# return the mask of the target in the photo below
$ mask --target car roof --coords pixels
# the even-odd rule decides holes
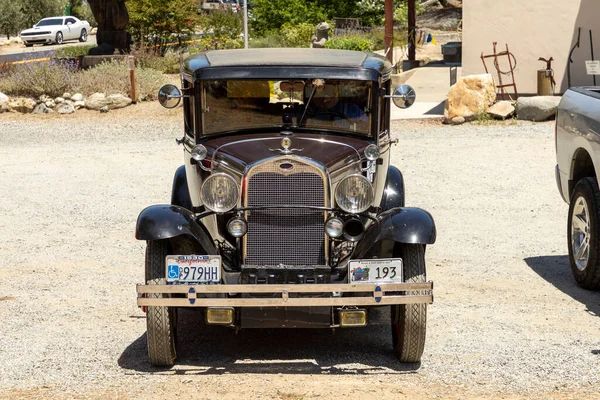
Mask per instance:
[[[211,70],[219,69],[238,70],[234,75],[241,78],[258,78],[269,70],[274,73],[278,71],[288,71],[294,77],[294,70],[303,69],[311,69],[314,76],[316,68],[322,69],[325,74],[327,69],[340,71],[344,70],[347,75],[346,79],[359,79],[378,80],[383,75],[390,75],[392,64],[384,57],[375,54],[357,51],[330,49],[302,48],[264,48],[260,49],[214,50],[189,57],[185,62],[183,70],[189,74],[193,74],[200,79],[210,79],[215,77]],[[252,75],[249,71],[244,77],[238,76],[240,68],[247,71],[252,70],[259,75]],[[349,70],[363,71],[355,77]],[[369,78],[365,78],[365,72],[369,72]]]

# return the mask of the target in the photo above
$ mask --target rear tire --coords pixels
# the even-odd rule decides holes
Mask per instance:
[[[64,40],[62,32],[58,31],[60,32],[57,32],[55,39],[56,44],[60,45],[63,44]]]
[[[168,367],[173,366],[176,358],[176,308],[163,306],[148,306],[146,314],[147,329],[148,356],[152,365],[159,367]],[[145,266],[146,284],[165,284],[165,259],[168,254],[168,242],[165,240],[147,241]],[[148,298],[163,298],[163,294],[148,294]]]
[[[568,238],[570,267],[575,280],[582,288],[594,290],[600,288],[600,189],[595,178],[587,177],[582,179],[576,184],[571,197],[568,218]]]
[[[413,363],[420,362],[424,349],[426,334],[427,304],[409,304],[405,305],[391,305],[391,318],[392,338],[394,353],[401,362]],[[403,261],[404,282],[411,283],[417,283],[426,282],[425,246],[416,244],[396,244],[394,248],[394,257],[401,257]]]
[[[88,35],[86,29],[82,29],[79,39],[79,42],[86,42],[88,38]]]

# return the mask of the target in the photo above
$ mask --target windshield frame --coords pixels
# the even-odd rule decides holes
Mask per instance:
[[[211,104],[207,92],[207,85],[215,81],[255,81],[259,82],[274,81],[291,81],[308,80],[304,77],[300,78],[296,78],[292,76],[287,76],[286,79],[276,78],[266,78],[252,79],[249,77],[245,79],[235,78],[228,78],[195,80],[199,94],[197,101],[202,111],[202,115],[199,119],[197,127],[199,131],[198,137],[206,137],[204,138],[239,134],[243,134],[285,130],[289,130],[307,133],[313,132],[327,134],[331,134],[369,139],[376,137],[379,126],[379,83],[371,80],[357,79],[351,76],[344,79],[338,77],[332,78],[324,78],[327,81],[337,81],[338,86],[346,82],[355,82],[363,84],[369,92],[369,98],[365,106],[368,117],[368,123],[365,130],[361,131],[355,131],[351,129],[345,129],[341,127],[337,130],[333,123],[330,125],[325,123],[321,126],[309,125],[303,124],[299,126],[296,124],[301,120],[299,116],[293,118],[292,124],[284,124],[282,119],[280,124],[246,127],[241,124],[237,127],[207,133],[206,124],[207,120],[206,113],[210,111]],[[312,78],[318,80],[323,78]]]

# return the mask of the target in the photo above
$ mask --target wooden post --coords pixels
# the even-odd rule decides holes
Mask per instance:
[[[412,61],[416,61],[416,48],[415,44],[416,28],[416,11],[415,0],[408,0],[408,44],[409,48],[408,55],[408,60]]]
[[[393,0],[385,0],[385,34],[384,38],[385,50],[388,60],[393,63]]]
[[[136,84],[136,80],[135,61],[135,57],[133,56],[129,56],[128,61],[129,70],[130,74],[130,88],[131,86],[130,96],[134,105],[137,101]]]

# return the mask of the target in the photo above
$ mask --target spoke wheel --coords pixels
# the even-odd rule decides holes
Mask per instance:
[[[82,29],[79,40],[81,42],[86,42],[88,38],[88,35],[86,29]]]
[[[63,44],[63,34],[61,32],[57,32],[56,37],[56,44]]]
[[[579,181],[575,187],[571,197],[568,221],[568,233],[569,259],[572,272],[575,279],[580,286],[589,289],[600,289],[600,258],[599,254],[600,222],[600,190],[596,179],[587,177]]]

